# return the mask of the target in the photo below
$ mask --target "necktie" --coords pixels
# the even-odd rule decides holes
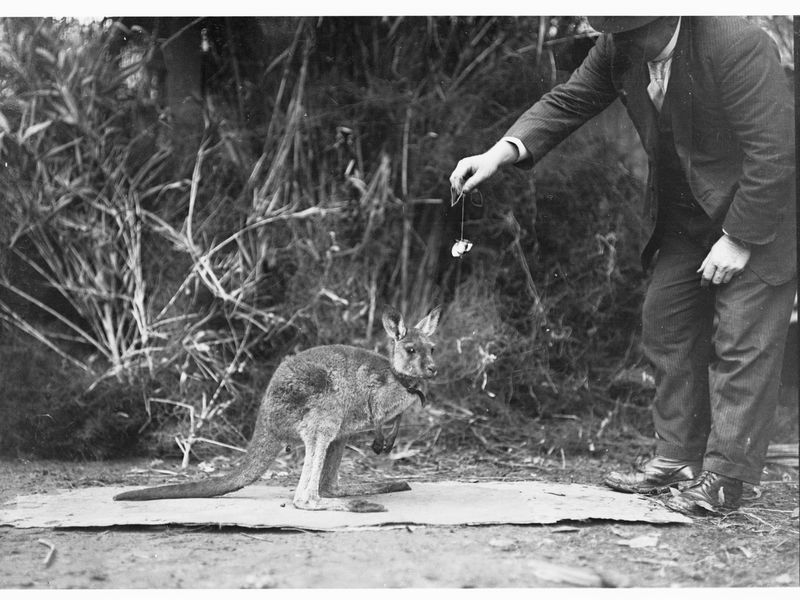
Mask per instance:
[[[662,61],[652,62],[648,62],[648,66],[651,80],[647,87],[648,94],[658,111],[662,109],[665,93],[665,84],[664,79],[667,59]]]

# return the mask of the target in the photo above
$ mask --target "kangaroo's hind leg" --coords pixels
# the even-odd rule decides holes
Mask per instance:
[[[320,486],[320,496],[335,498],[380,494],[411,490],[407,483],[402,481],[381,483],[353,484],[341,486],[338,481],[338,471],[345,446],[346,440],[336,440],[329,447],[323,469]]]
[[[311,432],[303,436],[306,453],[299,483],[296,490],[293,503],[296,508],[306,510],[334,510],[354,512],[380,512],[386,510],[382,505],[358,499],[346,499],[338,497],[322,497],[320,493],[326,460],[329,456],[331,461],[330,467],[337,471],[344,447],[344,441],[335,440],[335,433]],[[336,478],[329,468],[325,481],[327,486]]]

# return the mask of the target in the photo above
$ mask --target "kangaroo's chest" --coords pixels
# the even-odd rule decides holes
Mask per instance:
[[[341,382],[346,408],[346,419],[353,426],[360,428],[369,428],[376,422],[383,422],[389,420],[409,408],[418,398],[416,394],[407,390],[386,371],[375,371],[365,367],[358,368],[352,378]]]

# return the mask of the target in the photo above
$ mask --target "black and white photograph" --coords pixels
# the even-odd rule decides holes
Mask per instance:
[[[0,594],[107,589],[164,592],[206,589],[376,593],[598,593],[716,594],[765,589],[777,600],[795,594],[800,584],[797,142],[800,21],[789,6],[601,3],[350,3],[160,5],[148,2],[0,7]]]

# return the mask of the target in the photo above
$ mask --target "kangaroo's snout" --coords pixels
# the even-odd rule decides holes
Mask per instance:
[[[438,371],[437,367],[434,365],[428,365],[426,368],[426,373],[428,377],[434,377],[437,375]]]

